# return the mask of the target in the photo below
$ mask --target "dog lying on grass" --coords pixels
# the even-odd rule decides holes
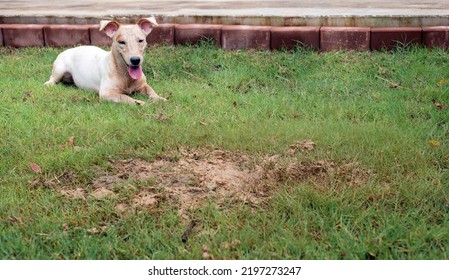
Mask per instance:
[[[153,99],[166,100],[157,95],[155,91],[147,84],[145,76],[142,71],[142,66],[144,50],[147,45],[146,38],[153,28],[157,23],[154,17],[140,19],[136,25],[122,25],[115,21],[100,21],[100,30],[106,33],[112,40],[111,51],[107,52],[100,48],[93,46],[82,46],[69,49],[58,55],[53,65],[52,73],[49,80],[44,84],[49,87],[61,81],[67,83],[72,83],[81,88],[99,93],[100,99],[115,102],[119,102],[142,105],[146,102],[131,98],[128,94],[135,92],[139,92]]]

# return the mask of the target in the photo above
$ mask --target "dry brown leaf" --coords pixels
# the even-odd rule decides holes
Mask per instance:
[[[87,230],[88,233],[94,234],[98,234],[99,232],[99,231],[95,226],[94,228],[88,229]]]
[[[390,82],[389,85],[390,88],[397,88],[401,87],[400,83]]]
[[[434,106],[438,108],[439,109],[447,109],[447,106],[442,104],[435,101],[435,99],[432,100]]]
[[[432,140],[428,141],[428,143],[431,147],[438,148],[439,148],[441,144],[440,143],[439,141],[435,140]]]
[[[37,164],[33,162],[29,162],[29,165],[32,170],[36,173],[40,173],[42,171],[41,167]]]
[[[68,142],[70,147],[75,147],[75,138],[76,137],[72,136],[70,137]]]

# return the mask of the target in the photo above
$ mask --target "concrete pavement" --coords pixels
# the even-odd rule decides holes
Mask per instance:
[[[57,1],[53,0],[0,0],[0,23],[53,23],[86,24],[97,23],[99,18],[118,18],[123,21],[132,21],[142,16],[156,15],[160,23],[203,23],[226,24],[247,24],[251,25],[292,26],[376,26],[428,26],[449,25],[449,0],[397,0],[393,1],[379,0],[259,0],[189,0],[185,1],[173,0],[137,0],[129,1],[110,0],[106,1],[80,0]]]

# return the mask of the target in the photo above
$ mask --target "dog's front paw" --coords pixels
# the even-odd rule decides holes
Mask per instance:
[[[167,101],[167,99],[160,96],[155,93],[151,94],[149,96],[152,100],[159,101]]]
[[[50,80],[46,82],[43,84],[43,85],[47,87],[50,87],[56,84],[52,81]]]
[[[158,96],[155,100],[161,101],[165,101],[163,102],[167,101],[167,99],[163,97]]]
[[[136,105],[141,106],[145,105],[145,102],[144,101],[136,100],[134,101]]]

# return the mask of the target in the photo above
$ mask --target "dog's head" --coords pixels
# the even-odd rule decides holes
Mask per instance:
[[[146,38],[148,34],[152,31],[153,27],[157,25],[156,19],[153,17],[149,18],[142,18],[134,25],[122,25],[115,21],[108,21],[104,20],[100,22],[100,31],[105,32],[108,36],[112,38],[112,51],[120,54],[118,59],[122,59],[128,68],[128,72],[131,78],[136,80],[141,78],[143,75],[141,66],[143,61],[144,50],[147,45]]]

